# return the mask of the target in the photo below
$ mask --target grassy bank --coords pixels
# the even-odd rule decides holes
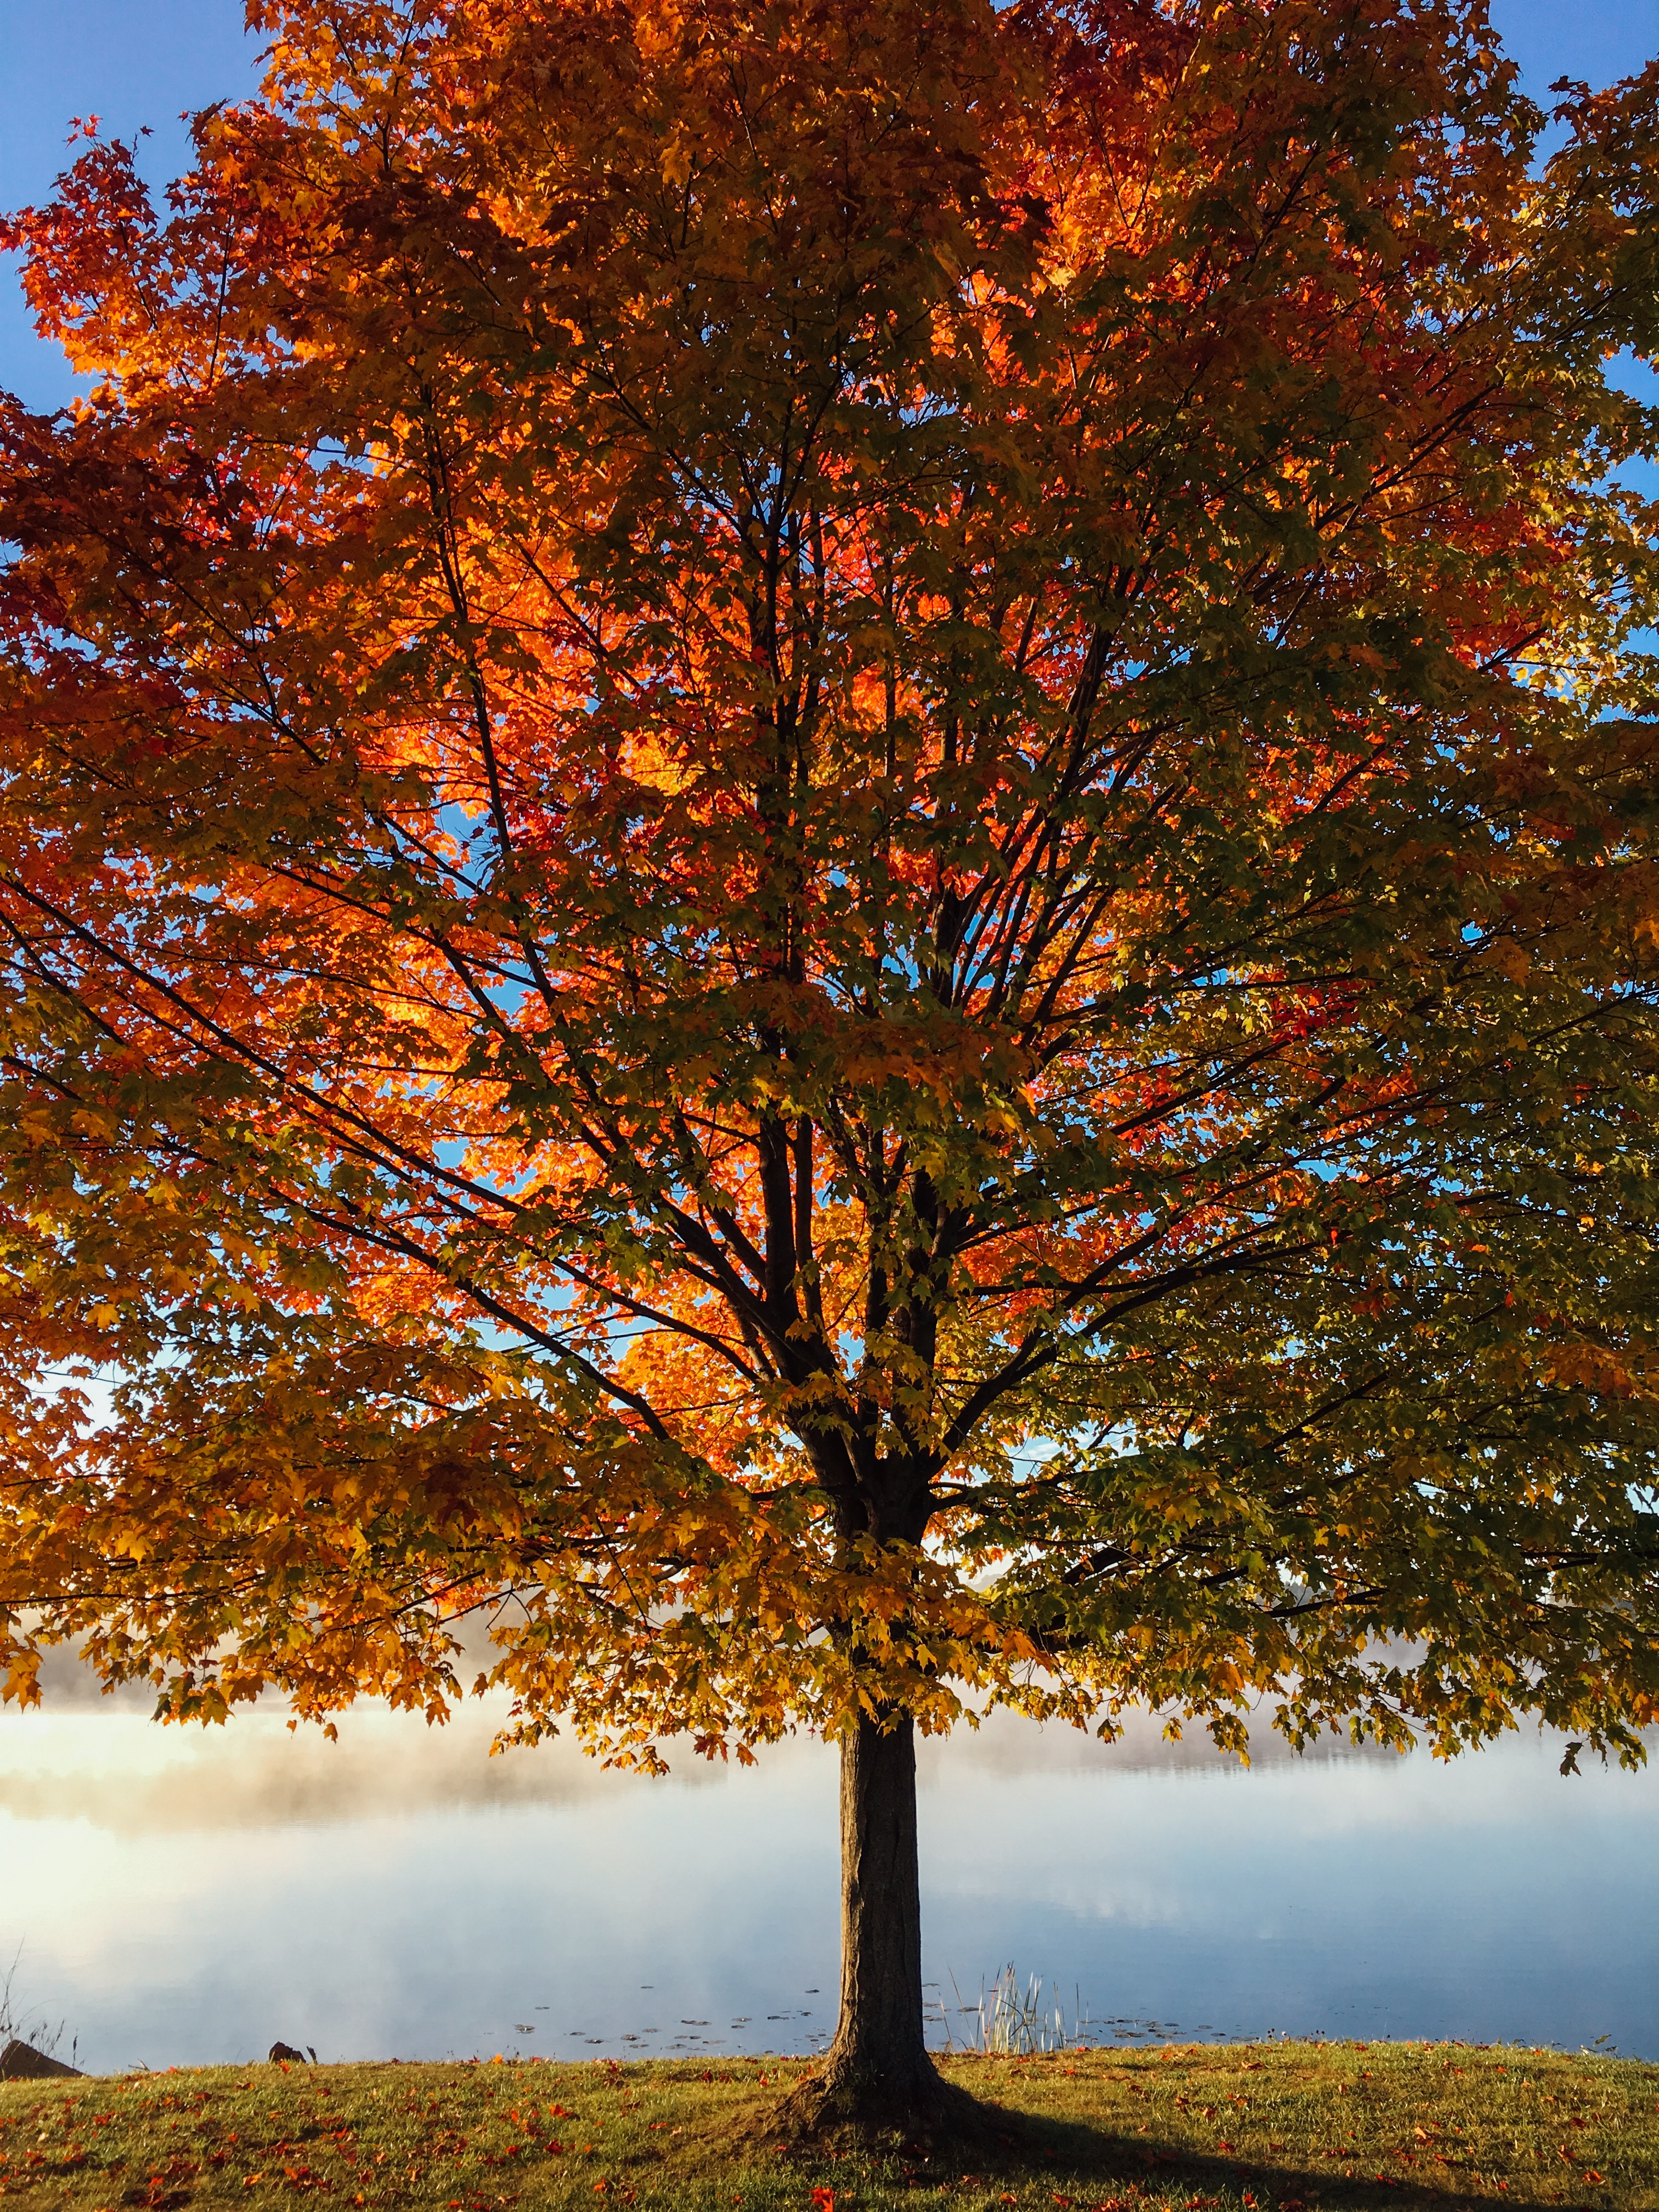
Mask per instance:
[[[1075,2053],[1018,2061],[957,2057],[945,2063],[951,2077],[1011,2115],[1007,2137],[994,2152],[817,2159],[731,2145],[806,2068],[805,2062],[494,2063],[228,2068],[0,2087],[0,2190],[9,2212],[246,2208],[318,2195],[355,2212],[504,2212],[510,2207],[632,2204],[641,2212],[872,2212],[938,2202],[969,2212],[1014,2204],[1037,2212],[1336,2212],[1336,2208],[1500,2203],[1659,2211],[1659,2065],[1495,2047],[1286,2044]]]

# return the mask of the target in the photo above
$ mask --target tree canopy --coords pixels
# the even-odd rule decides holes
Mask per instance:
[[[38,1642],[73,1634],[109,1675],[152,1674],[171,1713],[210,1717],[272,1686],[316,1717],[367,1691],[442,1710],[462,1613],[488,1606],[520,1735],[567,1714],[596,1746],[650,1763],[671,1732],[743,1753],[790,1726],[939,1728],[988,1700],[1101,1724],[1140,1701],[1237,1744],[1260,1704],[1299,1742],[1327,1724],[1455,1750],[1533,1714],[1630,1759],[1659,1705],[1654,1222],[1658,1077],[1653,509],[1610,473],[1654,435],[1606,363],[1655,335],[1655,72],[1602,95],[1566,87],[1553,155],[1477,0],[253,0],[271,55],[262,97],[196,118],[197,166],[156,210],[125,145],[89,137],[49,207],[11,219],[37,315],[94,387],[51,419],[6,406],[0,446],[4,1419],[0,1596],[13,1695],[30,1696]]]

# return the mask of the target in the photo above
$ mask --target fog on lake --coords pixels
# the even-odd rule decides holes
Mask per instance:
[[[209,1734],[156,1728],[142,1708],[60,1694],[42,1711],[0,1713],[0,1970],[16,1951],[12,2012],[65,2026],[61,2050],[94,2070],[249,2059],[279,2037],[331,2058],[812,2050],[834,2027],[837,1929],[835,1752],[797,1739],[745,1771],[678,1755],[666,1781],[606,1773],[566,1742],[489,1759],[496,1713],[473,1706],[442,1730],[377,1709],[346,1715],[336,1746],[261,1709]],[[972,2032],[968,2006],[1006,1963],[1054,1984],[1094,2040],[1302,2033],[1583,2045],[1659,2057],[1659,1771],[1559,1773],[1560,1743],[1528,1732],[1450,1765],[1372,1752],[1293,1759],[1266,1735],[1248,1772],[1197,1740],[1170,1747],[1147,1721],[1116,1746],[1002,1717],[921,1752],[924,1947],[935,2038]]]

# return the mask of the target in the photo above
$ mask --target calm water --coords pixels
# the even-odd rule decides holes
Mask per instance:
[[[89,2068],[247,2059],[280,2036],[331,2057],[810,2048],[832,2027],[836,1962],[835,1757],[810,1741],[783,1747],[754,1771],[710,1770],[688,1756],[667,1782],[608,1776],[563,1745],[488,1759],[489,1717],[477,1710],[442,1732],[377,1711],[349,1715],[336,1747],[256,1712],[210,1735],[155,1729],[142,1711],[78,1703],[0,1720],[0,1945],[21,1948],[12,2008],[65,2021]],[[1069,2015],[1080,2000],[1100,2036],[1298,2033],[1611,2044],[1624,2052],[1659,2057],[1659,1771],[1559,1776],[1559,1746],[1528,1735],[1447,1768],[1420,1756],[1267,1757],[1245,1773],[1197,1746],[1171,1751],[1150,1727],[1109,1752],[1078,1736],[1006,1721],[924,1752],[921,1811],[926,1966],[948,2019],[1008,1961],[1061,1984]]]

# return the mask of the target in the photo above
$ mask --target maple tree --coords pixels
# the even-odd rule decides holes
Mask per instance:
[[[52,205],[10,220],[37,315],[94,388],[51,419],[6,404],[0,440],[3,1370],[0,1614],[10,1696],[31,1698],[40,1644],[72,1636],[108,1678],[152,1677],[167,1715],[213,1719],[270,1687],[315,1719],[371,1692],[440,1715],[463,1689],[461,1625],[483,1608],[518,1741],[568,1715],[594,1748],[653,1765],[670,1734],[739,1755],[799,1724],[840,1739],[844,1887],[841,2027],[804,2110],[921,2124],[942,2097],[923,2047],[913,1739],[994,1703],[1105,1728],[1139,1702],[1239,1747],[1258,1705],[1299,1745],[1328,1726],[1452,1752],[1534,1715],[1628,1761],[1659,1709],[1653,1233],[1658,1082],[1652,510],[1608,476],[1652,431],[1604,363],[1653,339],[1656,78],[1565,98],[1565,145],[1535,169],[1537,115],[1470,0],[857,0],[781,8],[757,0],[253,0],[271,58],[262,97],[196,118],[197,167],[155,209],[125,146],[88,134]]]

